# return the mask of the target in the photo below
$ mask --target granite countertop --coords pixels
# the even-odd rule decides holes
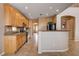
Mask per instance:
[[[56,32],[62,32],[67,31],[67,32],[71,30],[40,30],[38,31],[49,32],[51,31]]]
[[[25,34],[27,32],[7,32],[3,35],[14,35]]]

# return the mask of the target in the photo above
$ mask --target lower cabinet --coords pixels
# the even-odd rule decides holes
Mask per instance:
[[[21,46],[22,48],[22,46],[26,41],[26,37],[25,33],[20,33],[22,34],[10,35],[5,35],[4,40],[4,48],[5,54],[13,54],[17,52],[20,48]]]

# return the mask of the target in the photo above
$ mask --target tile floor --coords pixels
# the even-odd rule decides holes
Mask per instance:
[[[33,39],[29,39],[28,43],[25,43],[23,47],[15,54],[13,55],[9,55],[12,56],[79,56],[79,42],[75,42],[74,40],[70,40],[69,43],[69,50],[66,52],[50,52],[39,54],[37,52],[37,47],[35,46],[36,44],[34,40]]]
[[[34,44],[33,42],[27,43],[14,55],[17,56],[79,56],[79,42],[74,42],[73,40],[71,41],[70,42],[70,47],[68,51],[66,52],[51,52],[50,54],[50,52],[39,54],[37,53],[37,49],[35,48],[37,48]]]

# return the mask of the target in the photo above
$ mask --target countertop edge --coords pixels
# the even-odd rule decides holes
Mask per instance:
[[[39,30],[39,32],[67,32],[71,30],[50,30],[52,31],[46,30]]]

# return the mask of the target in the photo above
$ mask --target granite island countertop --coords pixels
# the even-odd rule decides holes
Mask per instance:
[[[52,32],[50,31],[57,32],[63,32],[67,31],[67,32],[71,30],[40,30],[38,31],[45,32]]]

